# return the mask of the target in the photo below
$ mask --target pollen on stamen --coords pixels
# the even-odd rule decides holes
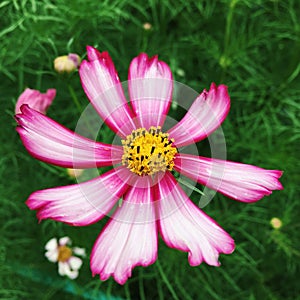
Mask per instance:
[[[63,246],[59,246],[58,249],[58,261],[63,262],[67,261],[72,255],[72,251],[71,248],[68,247],[64,245]]]
[[[169,134],[161,132],[161,126],[156,127],[150,127],[149,130],[142,128],[135,130],[122,141],[123,148],[124,152],[122,158],[122,164],[126,166],[131,171],[141,176],[148,175],[152,175],[160,171],[172,170],[174,166],[174,158],[177,152],[176,148],[173,144],[174,140],[169,138]]]

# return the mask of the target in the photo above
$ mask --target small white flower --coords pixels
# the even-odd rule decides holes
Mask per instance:
[[[47,259],[51,262],[58,262],[58,273],[62,276],[66,276],[72,279],[77,278],[79,274],[79,270],[82,264],[82,259],[76,256],[85,257],[85,249],[77,247],[70,247],[71,243],[71,239],[66,236],[61,238],[57,242],[57,239],[55,238],[50,239],[45,246],[46,251],[45,255]]]

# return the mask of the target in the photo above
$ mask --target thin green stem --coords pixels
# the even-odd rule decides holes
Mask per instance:
[[[73,101],[79,112],[80,113],[82,113],[82,107],[73,88],[70,84],[68,84],[68,88]]]
[[[177,177],[177,181],[182,184],[196,192],[204,196],[206,196],[205,193],[200,190],[191,184],[187,181],[183,179],[182,179],[179,177],[178,179]]]
[[[160,278],[157,276],[156,279],[157,284],[157,288],[159,300],[164,300],[164,295],[161,282]]]
[[[160,266],[160,262],[157,260],[156,264],[159,272],[162,278],[162,279],[166,285],[172,295],[175,300],[179,300],[179,299],[171,284],[163,270],[161,264]]]
[[[236,5],[238,2],[238,0],[232,0],[229,5],[229,10],[226,19],[225,35],[224,40],[223,53],[220,59],[220,63],[223,69],[221,76],[221,80],[220,81],[222,82],[225,76],[225,74],[229,61],[228,48],[229,48],[231,32],[232,23],[234,10]]]
[[[125,296],[126,294],[126,300],[131,300],[130,290],[129,287],[129,283],[127,282],[124,286]]]
[[[81,105],[73,88],[70,84],[68,84],[68,88],[72,99],[74,103],[77,108],[78,112],[81,114],[83,111],[83,109]],[[84,118],[84,122],[86,126],[87,127],[89,132],[92,136],[93,138],[95,131],[91,125],[88,119],[86,118]]]
[[[144,288],[143,279],[143,269],[140,269],[139,274],[139,285],[140,299],[142,300],[146,300]]]

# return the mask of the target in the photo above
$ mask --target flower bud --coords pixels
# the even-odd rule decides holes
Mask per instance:
[[[67,174],[72,178],[76,178],[80,176],[81,176],[84,171],[83,169],[78,169],[68,168],[67,170]]]
[[[181,77],[184,77],[185,75],[185,71],[183,69],[179,68],[176,70],[176,74]]]
[[[273,217],[270,221],[271,226],[275,229],[280,229],[282,226],[282,222],[279,218],[275,217]]]
[[[143,26],[144,30],[148,31],[152,29],[152,25],[149,23],[147,22],[143,24]]]
[[[55,59],[54,62],[54,69],[59,73],[70,73],[77,69],[79,66],[81,61],[80,57],[77,54],[71,53],[68,55],[60,56]]]

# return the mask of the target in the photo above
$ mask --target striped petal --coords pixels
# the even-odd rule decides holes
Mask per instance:
[[[140,179],[144,188],[139,188],[140,182],[136,182],[136,185],[129,189],[125,196],[121,207],[116,212],[101,233],[96,242],[93,248],[91,256],[91,269],[94,275],[99,274],[101,280],[106,280],[112,275],[119,284],[124,284],[131,275],[132,270],[136,265],[147,266],[153,263],[157,257],[157,232],[155,220],[155,213],[150,186],[152,185],[148,176]]]
[[[167,64],[158,60],[157,55],[150,59],[144,52],[132,60],[129,71],[129,80],[128,84],[130,97],[132,106],[135,113],[139,119],[141,127],[148,129],[152,126],[163,126],[164,121],[168,112],[171,102],[173,83],[171,70]]]
[[[174,138],[176,147],[182,147],[202,140],[212,133],[213,131],[219,127],[226,117],[229,111],[230,105],[230,99],[227,91],[227,87],[223,85],[217,86],[213,83],[212,83],[209,91],[204,90],[194,102],[182,120],[169,130],[170,137]]]
[[[257,167],[256,166],[210,158],[201,157],[185,154],[178,154],[175,160],[175,170],[190,178],[235,200],[246,202],[254,202],[261,199],[263,196],[271,194],[273,190],[277,190],[284,189],[278,179],[282,174],[282,172],[277,170],[268,170]]]
[[[128,187],[127,181],[130,180],[130,175],[128,170],[122,167],[119,167],[108,172],[92,180],[83,183],[60,187],[37,191],[30,195],[30,196],[26,202],[27,206],[31,209],[37,210],[37,216],[40,220],[48,218],[70,224],[74,226],[83,226],[91,224],[106,216],[118,200],[124,193]]]
[[[136,128],[133,120],[134,116],[127,102],[117,73],[111,58],[107,52],[100,53],[98,50],[92,47],[88,46],[87,51],[89,61],[83,61],[80,66],[79,72],[83,88],[90,101],[96,110],[105,122],[112,130],[123,138],[130,134]]]
[[[168,171],[162,180],[157,184],[157,194],[159,199],[158,203],[159,223],[159,230],[164,240],[169,247],[175,248],[189,253],[188,259],[191,266],[199,265],[203,261],[210,265],[219,266],[218,257],[220,253],[230,254],[234,249],[234,241],[219,225],[191,202],[174,178]]]
[[[105,144],[96,142],[81,136],[71,131],[44,115],[32,109],[26,105],[21,106],[22,114],[16,114],[16,118],[18,125],[17,130],[25,147],[31,155],[40,160],[49,163],[59,166],[69,168],[92,168],[120,163],[122,155],[122,147]]]

